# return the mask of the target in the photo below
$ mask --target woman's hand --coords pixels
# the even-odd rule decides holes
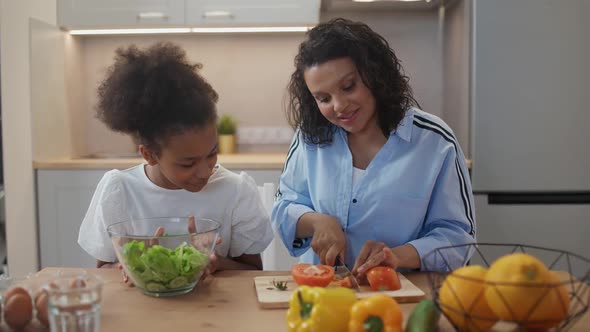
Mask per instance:
[[[333,266],[337,256],[341,256],[345,250],[346,246],[346,238],[342,226],[336,217],[322,214],[314,216],[316,219],[313,224],[313,234],[311,246],[318,255],[322,264]]]
[[[413,245],[407,244],[392,248],[387,247],[384,242],[378,242],[369,240],[365,243],[356,259],[355,265],[352,270],[353,273],[361,275],[365,274],[370,268],[377,266],[388,266],[395,269],[400,268],[419,269],[421,265],[420,257],[417,251]]]
[[[364,275],[370,268],[377,266],[388,266],[396,269],[399,264],[399,259],[393,251],[382,242],[378,242],[370,240],[365,243],[357,257],[355,264],[352,270],[354,274]]]

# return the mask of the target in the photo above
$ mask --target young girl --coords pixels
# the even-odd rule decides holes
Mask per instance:
[[[343,19],[336,19],[311,29],[305,41],[300,45],[289,87],[291,106],[289,112],[291,123],[298,130],[288,154],[272,216],[284,243],[294,257],[302,255],[302,261],[333,265],[337,256],[342,257],[347,265],[360,274],[377,265],[388,265],[395,268],[414,269],[425,268],[424,256],[434,248],[476,241],[472,191],[464,156],[450,128],[438,117],[419,110],[399,61],[385,39],[364,24]],[[429,262],[429,268],[445,270],[448,266],[457,267],[470,256],[465,250],[457,249],[444,258]]]
[[[107,172],[99,183],[80,229],[78,242],[83,249],[97,259],[97,267],[113,266],[116,256],[106,229],[110,224],[134,218],[147,218],[177,216],[193,216],[215,220],[221,223],[220,234],[222,241],[216,248],[216,266],[217,270],[234,269],[262,269],[260,254],[273,239],[272,228],[253,179],[244,173],[237,175],[217,164],[218,147],[216,126],[217,116],[216,112],[217,92],[197,73],[202,65],[189,63],[183,50],[171,43],[159,43],[143,51],[134,46],[116,51],[115,61],[98,90],[98,118],[112,130],[132,135],[146,163],[122,171],[114,170]],[[210,266],[210,272],[216,268]]]

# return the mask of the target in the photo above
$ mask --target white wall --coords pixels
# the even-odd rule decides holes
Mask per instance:
[[[82,110],[84,122],[77,124],[85,129],[85,135],[81,137],[85,141],[87,153],[96,154],[123,153],[131,153],[134,148],[129,137],[112,132],[94,116],[97,99],[97,87],[104,78],[107,69],[113,62],[114,51],[119,47],[135,44],[141,48],[159,41],[170,41],[179,45],[187,52],[187,56],[191,62],[199,62],[203,64],[202,74],[219,94],[218,110],[222,114],[230,114],[235,116],[240,126],[288,126],[283,109],[283,101],[288,81],[293,70],[293,60],[299,44],[304,38],[304,33],[289,33],[287,34],[267,34],[201,35],[197,34],[183,35],[117,36],[89,36],[80,38],[82,70],[86,80],[83,84],[85,89],[85,106]],[[285,145],[284,152],[289,147]]]
[[[30,63],[29,31],[30,17],[36,18],[51,24],[56,24],[56,0],[0,0],[0,47],[2,91],[3,154],[6,196],[6,227],[9,270],[12,275],[22,275],[38,269],[38,261],[35,196],[34,183],[32,137]]]
[[[34,19],[30,19],[30,57],[31,97],[32,131],[33,139],[32,143],[34,159],[65,158],[72,156],[72,127],[71,122],[66,95],[66,84],[65,69],[66,65],[65,50],[65,39],[67,35],[56,26]]]
[[[72,137],[70,148],[73,156],[78,156],[86,153],[86,140],[82,138],[86,137],[86,127],[78,125],[86,121],[86,109],[87,105],[85,83],[87,80],[83,70],[82,47],[80,40],[62,31],[64,39],[65,47],[64,59],[65,65],[65,89],[67,106],[71,127],[69,130]]]

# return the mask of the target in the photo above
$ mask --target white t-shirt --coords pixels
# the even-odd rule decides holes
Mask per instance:
[[[223,242],[216,247],[216,253],[222,256],[237,257],[243,254],[259,254],[266,248],[273,238],[273,233],[268,215],[259,196],[257,187],[253,179],[245,173],[236,174],[218,165],[205,187],[199,192],[193,193],[182,189],[172,190],[159,187],[149,180],[145,172],[145,165],[142,164],[122,171],[114,170],[107,172],[101,180],[95,192],[88,210],[80,228],[78,242],[83,249],[96,259],[107,262],[113,262],[117,260],[112,244],[106,229],[111,224],[133,218],[148,218],[178,216],[192,216],[215,220],[221,223],[220,234]]]
[[[361,169],[359,168],[353,167],[353,175],[352,177],[353,191],[356,191],[358,187],[358,186],[365,174],[366,170]]]

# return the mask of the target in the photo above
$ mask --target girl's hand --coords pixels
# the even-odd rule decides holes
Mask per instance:
[[[382,242],[378,242],[370,240],[365,243],[358,255],[354,266],[351,273],[362,275],[367,272],[371,268],[377,266],[388,266],[396,269],[399,264],[399,257],[388,247]]]
[[[129,287],[134,287],[133,283],[125,271],[120,263],[113,263],[110,267],[116,268],[121,272],[122,276],[122,280],[125,285]],[[159,237],[163,235],[164,235],[165,231],[163,227],[159,226],[156,230],[154,236]],[[149,241],[148,239],[146,244],[150,247],[158,244],[158,240],[156,239],[150,239]]]
[[[189,216],[188,219],[188,232],[191,233],[195,233],[197,232],[196,227],[195,217],[193,216]]]
[[[104,264],[100,264],[99,268],[105,268],[105,269],[109,268],[113,269],[117,269],[121,272],[122,278],[123,283],[128,286],[133,287],[134,285],[125,272],[121,264],[117,262],[112,263],[108,263],[102,262]]]
[[[207,276],[212,275],[216,270],[217,272],[218,262],[217,254],[214,253],[210,255],[210,258],[209,263],[207,266],[204,273],[201,278],[201,280],[206,278]]]
[[[346,238],[342,226],[336,217],[325,215],[321,215],[321,219],[316,220],[313,226],[314,230],[311,246],[318,255],[322,264],[333,266],[337,256],[342,256],[343,253],[346,247]]]
[[[214,252],[208,257],[210,258],[209,263],[206,268],[204,273],[201,277],[201,280],[205,279],[207,276],[211,275],[216,271],[217,271],[219,260],[216,253]],[[222,243],[222,239],[220,235],[217,240],[216,245],[218,245]]]
[[[117,263],[117,268],[120,272],[121,271],[123,283],[127,286],[130,287],[134,287],[134,285],[133,283],[125,272],[121,264]]]

